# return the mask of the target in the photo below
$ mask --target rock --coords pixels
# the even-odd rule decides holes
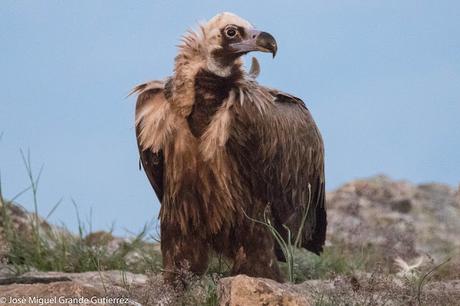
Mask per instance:
[[[147,281],[147,276],[141,274],[137,274],[121,271],[113,270],[110,271],[74,273],[54,272],[29,272],[25,273],[20,276],[0,278],[0,284],[13,283],[27,284],[38,283],[51,283],[64,280],[72,281],[86,286],[90,286],[98,290],[104,290],[105,285],[109,285],[112,287],[123,287],[128,284],[132,286],[139,286],[144,285]]]
[[[396,199],[398,200],[393,200],[391,203],[391,209],[402,213],[409,213],[412,207],[412,203],[410,199]]]
[[[327,194],[328,219],[327,244],[337,244],[351,249],[371,246],[379,253],[389,261],[398,256],[408,259],[424,254],[428,254],[438,261],[443,260],[449,255],[460,249],[460,209],[460,192],[446,185],[438,184],[426,184],[416,185],[403,181],[394,181],[384,176],[378,176],[354,181],[346,184],[334,191]]]
[[[307,306],[311,305],[308,300],[307,297],[296,291],[295,286],[286,284],[281,284],[269,279],[257,278],[253,278],[243,275],[237,275],[239,276],[220,279],[218,291],[219,291],[220,306],[243,306],[247,305],[282,306]]]
[[[0,286],[0,297],[8,299],[3,302],[8,305],[46,305],[54,306],[61,305],[96,305],[92,301],[103,298],[103,293],[89,286],[70,281],[66,282],[56,282],[48,284],[44,284],[40,283],[36,284],[13,284],[4,286]],[[97,305],[111,305],[103,302],[101,303],[97,303]],[[79,298],[88,298],[87,303],[83,300],[79,300]],[[71,299],[73,303],[66,299]]]
[[[0,235],[3,231],[5,226],[4,222],[7,220],[9,221],[14,231],[19,232],[28,233],[32,233],[33,228],[32,228],[36,221],[37,222],[39,231],[46,232],[55,229],[59,228],[51,225],[45,220],[39,216],[36,217],[34,213],[29,212],[19,204],[11,202],[4,202],[0,208]],[[3,218],[3,212],[7,212],[7,218]]]
[[[14,274],[13,271],[12,267],[11,267],[5,263],[4,263],[0,261],[0,278],[5,277],[6,277],[10,276]]]
[[[24,300],[17,300],[16,304],[27,305],[36,305],[42,303],[48,305],[108,305],[117,304],[116,299],[120,305],[137,305],[136,303],[128,299],[127,288],[139,288],[144,286],[147,281],[147,277],[143,275],[119,271],[104,271],[100,272],[71,273],[53,272],[29,272],[17,277],[0,278],[0,297],[15,298],[27,298]],[[29,297],[38,299],[36,301],[29,299]],[[71,297],[72,301],[64,300]],[[7,304],[16,305],[8,302]],[[3,300],[0,304],[3,305]]]

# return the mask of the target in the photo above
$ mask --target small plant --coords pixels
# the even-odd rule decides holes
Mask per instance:
[[[300,246],[301,238],[302,240],[303,231],[308,214],[310,206],[311,200],[311,185],[308,183],[309,197],[307,205],[302,213],[302,217],[300,225],[294,241],[292,236],[291,231],[287,226],[283,224],[283,226],[287,232],[287,239],[283,238],[281,234],[274,226],[269,215],[270,213],[270,202],[267,206],[264,211],[263,215],[264,221],[257,220],[248,216],[243,210],[243,212],[248,219],[252,221],[266,226],[274,238],[276,242],[280,247],[286,260],[288,278],[290,282],[294,282],[295,278],[295,270],[294,270],[296,259],[296,251]]]

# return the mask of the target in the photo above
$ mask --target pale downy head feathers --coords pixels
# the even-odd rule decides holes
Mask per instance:
[[[238,16],[232,13],[227,12],[223,12],[213,17],[209,21],[202,25],[202,29],[205,35],[205,39],[204,43],[207,45],[208,52],[215,50],[215,49],[222,48],[221,45],[222,40],[221,31],[223,29],[228,25],[233,25],[249,30],[254,28],[249,22]]]
[[[183,37],[179,55],[176,59],[176,67],[178,61],[184,64],[183,58],[186,58],[190,66],[204,68],[221,76],[226,76],[230,74],[234,65],[241,65],[240,57],[248,52],[255,51],[270,52],[274,55],[277,49],[276,42],[270,34],[256,30],[251,23],[240,17],[232,13],[224,12],[215,16],[208,21],[200,24],[198,29],[194,31],[189,30]]]

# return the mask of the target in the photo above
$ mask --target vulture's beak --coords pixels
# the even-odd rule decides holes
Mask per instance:
[[[244,54],[253,51],[271,52],[274,58],[277,52],[277,44],[275,39],[270,33],[254,30],[249,30],[248,38],[240,42],[230,44],[230,46],[233,50],[234,53]]]

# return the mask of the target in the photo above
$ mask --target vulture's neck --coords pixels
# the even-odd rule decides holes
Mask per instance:
[[[192,133],[195,137],[199,137],[203,134],[210,122],[213,116],[228,96],[231,89],[238,85],[238,81],[243,78],[243,73],[240,66],[236,65],[232,69],[230,74],[225,77],[220,76],[206,69],[199,70],[195,77],[195,97],[193,106],[190,114],[187,119]]]

